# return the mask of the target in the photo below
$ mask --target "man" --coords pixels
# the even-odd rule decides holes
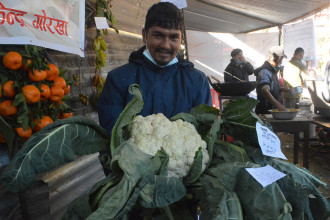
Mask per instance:
[[[296,103],[298,103],[300,98],[301,98],[301,94],[296,93],[298,92],[293,93],[288,90],[298,87],[303,88],[303,78],[307,78],[306,72],[307,68],[306,67],[302,62],[302,60],[304,56],[304,52],[303,48],[298,47],[295,51],[293,56],[291,60],[284,66],[283,75],[283,81],[284,79],[283,85],[288,91],[287,92],[283,91],[283,96],[284,106],[287,108],[295,108]]]
[[[98,102],[98,112],[100,125],[105,128],[110,135],[113,127],[119,115],[132,98],[128,91],[129,86],[134,83],[139,84],[143,93],[144,106],[141,112],[142,116],[158,113],[162,113],[169,118],[181,112],[190,112],[191,108],[198,105],[203,104],[211,105],[211,95],[209,85],[206,77],[204,73],[194,68],[192,63],[179,60],[178,54],[183,36],[183,17],[179,9],[171,3],[165,2],[160,2],[152,6],[148,11],[146,17],[145,26],[142,31],[144,46],[130,55],[129,59],[129,63],[109,72],[101,95]]]
[[[281,64],[284,57],[286,58],[284,51],[281,46],[274,46],[270,48],[268,56],[267,61],[265,61],[263,65],[255,70],[255,75],[256,73],[258,83],[257,90],[257,97],[260,102],[257,105],[255,111],[258,114],[269,114],[268,110],[273,109],[277,109],[281,111],[286,111],[286,108],[279,103],[280,97],[280,93],[281,89],[278,78],[277,74],[279,69],[280,64]]]
[[[249,80],[248,76],[253,74],[254,70],[253,66],[248,62],[246,60],[241,49],[236,48],[231,52],[231,56],[232,58],[229,63],[225,70],[224,77],[225,82],[237,82],[241,81],[238,79],[249,82]],[[231,74],[227,74],[226,72],[230,73]],[[236,79],[235,77],[240,78]]]

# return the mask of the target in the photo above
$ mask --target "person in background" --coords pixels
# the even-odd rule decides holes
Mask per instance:
[[[281,46],[272,46],[269,51],[267,60],[265,61],[263,65],[255,70],[255,74],[257,77],[258,86],[257,87],[257,98],[259,102],[256,107],[255,112],[258,114],[269,114],[268,110],[275,109],[282,111],[286,111],[286,109],[280,102],[280,95],[281,89],[279,81],[277,74],[278,74],[280,65],[282,62],[283,58],[287,58]]]
[[[232,50],[231,55],[232,58],[229,63],[225,70],[224,77],[225,82],[237,82],[241,81],[238,79],[248,82],[249,80],[249,75],[253,75],[254,70],[253,66],[248,62],[246,60],[241,49],[235,48],[237,49]],[[231,74],[229,74],[225,73],[227,72]],[[236,77],[240,79],[234,78]]]
[[[109,72],[102,92],[98,101],[98,109],[99,123],[110,135],[113,127],[120,114],[128,103],[133,97],[129,94],[128,89],[131,84],[139,84],[143,94],[144,105],[140,114],[144,117],[153,114],[162,113],[169,118],[179,113],[184,112],[188,113],[195,106],[202,104],[212,105],[212,99],[208,81],[204,73],[194,67],[191,62],[183,61],[177,56],[180,48],[183,37],[183,29],[184,23],[181,11],[174,4],[167,2],[159,2],[151,7],[147,12],[144,29],[142,31],[143,42],[145,45],[138,50],[131,53],[128,63]]]
[[[302,62],[302,60],[304,56],[304,52],[303,48],[299,47],[294,51],[294,54],[290,61],[284,66],[283,75],[283,87],[287,89],[287,91],[284,91],[283,94],[284,107],[289,108],[294,108],[296,107],[296,103],[298,103],[300,98],[301,98],[301,93],[300,94],[293,89],[299,87],[302,93],[303,83],[303,79],[307,78],[307,68]],[[290,92],[294,91],[296,92]]]

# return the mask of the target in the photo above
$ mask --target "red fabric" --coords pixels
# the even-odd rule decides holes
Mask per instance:
[[[219,102],[219,93],[217,92],[213,89],[211,89],[212,102],[212,106],[215,108],[220,109]]]

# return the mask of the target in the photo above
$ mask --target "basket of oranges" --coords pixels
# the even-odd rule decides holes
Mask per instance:
[[[64,119],[72,116],[72,110],[63,101],[70,90],[70,83],[66,75],[66,71],[62,68],[58,68],[56,64],[50,62],[44,49],[36,46],[14,47],[9,46],[0,52],[0,131],[0,145],[8,147],[9,154],[12,154],[14,143],[23,143],[30,138],[32,134],[37,132],[47,125],[58,119]]]

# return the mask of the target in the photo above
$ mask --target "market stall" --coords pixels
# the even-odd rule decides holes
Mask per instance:
[[[65,71],[60,69],[54,78],[35,79],[39,70],[51,71],[52,58],[45,49],[33,46],[19,47],[6,47],[4,55],[14,50],[22,56],[21,66],[16,69],[9,69],[3,60],[1,64],[1,103],[11,101],[11,107],[18,107],[18,114],[2,115],[0,131],[4,134],[4,145],[9,154],[0,154],[0,158],[2,163],[0,192],[1,196],[0,209],[2,216],[12,219],[60,219],[116,219],[127,218],[136,212],[146,216],[167,219],[191,219],[188,203],[194,213],[197,209],[201,219],[264,219],[268,218],[289,219],[327,219],[330,211],[329,204],[317,187],[326,185],[309,172],[286,161],[279,148],[278,139],[268,124],[252,112],[256,104],[255,100],[248,97],[234,100],[220,110],[213,107],[197,106],[189,113],[180,113],[169,120],[160,116],[154,116],[157,124],[159,119],[165,124],[154,128],[154,136],[160,136],[170,131],[169,127],[176,123],[178,127],[160,141],[165,146],[151,145],[157,142],[148,138],[140,141],[143,145],[128,139],[135,135],[136,141],[145,132],[143,119],[137,117],[143,106],[142,94],[138,85],[132,85],[129,90],[133,98],[119,116],[110,138],[105,130],[90,117],[84,117],[78,114],[72,117],[70,106],[65,103],[71,97],[64,98],[70,91],[70,85],[77,91],[74,97],[80,100],[83,105],[88,106],[90,98],[81,91],[85,88],[92,88],[96,101],[102,89],[106,72],[103,68],[107,66],[106,56],[109,50],[106,35],[101,31],[91,34],[88,42],[81,38],[79,26],[85,34],[83,17],[73,5],[68,5],[58,14],[55,9],[43,10],[44,1],[40,0],[36,12],[24,13],[23,8],[16,8],[22,15],[5,20],[23,28],[31,27],[27,35],[20,44],[27,44],[31,41],[40,46],[52,45],[52,49],[60,49],[83,56],[97,58],[85,62],[87,66],[92,62],[95,73],[86,75],[91,82],[80,85],[80,69],[83,58],[72,57],[80,63],[78,67],[69,62],[68,67],[73,73],[79,67],[79,74],[70,74],[65,78]],[[108,24],[117,32],[109,1],[97,1],[94,7],[89,0],[87,8],[91,13],[86,16],[93,16],[100,13],[109,20]],[[31,83],[43,93],[43,83],[50,87],[50,95],[45,100],[29,101],[30,96],[24,94],[23,87]],[[140,15],[133,20],[127,7],[131,5],[127,0],[119,7],[123,12],[120,16],[129,21],[126,27],[131,27],[131,22],[140,20]],[[114,35],[122,42],[124,50],[135,49],[137,40],[131,46],[132,38]],[[12,130],[22,123],[23,130],[27,130],[29,126],[39,128],[27,137],[21,137],[19,132]],[[0,11],[12,11],[16,1],[10,5],[1,0]],[[135,118],[142,119],[142,125],[136,125],[136,131],[128,130],[136,123]],[[29,37],[38,32],[48,34],[40,39]],[[305,130],[305,124],[296,124],[297,132]],[[5,34],[15,34],[16,29],[7,27]],[[65,29],[66,21],[76,35],[71,35],[69,30]],[[139,10],[145,6],[140,2],[132,8]],[[58,94],[51,89],[58,84],[60,88]],[[58,42],[68,37],[68,41],[60,46]],[[11,96],[9,88],[13,88],[18,93]],[[53,7],[60,5],[55,1],[48,1]],[[58,51],[55,56],[66,61]],[[105,177],[103,170],[113,172]],[[55,42],[47,42],[54,39],[54,35],[59,35]],[[46,124],[38,125],[47,116]],[[119,66],[119,62],[113,64],[109,69]],[[275,132],[279,120],[273,123]],[[179,151],[178,142],[185,151]],[[42,24],[41,18],[50,23]],[[235,138],[234,142],[229,143],[229,138]],[[30,19],[20,20],[24,15]],[[51,25],[53,21],[61,26]],[[75,1],[78,5],[85,1]],[[31,69],[24,70],[23,65]],[[13,81],[9,86],[4,84]],[[105,153],[99,157],[100,151]],[[6,211],[4,216],[2,210]]]

